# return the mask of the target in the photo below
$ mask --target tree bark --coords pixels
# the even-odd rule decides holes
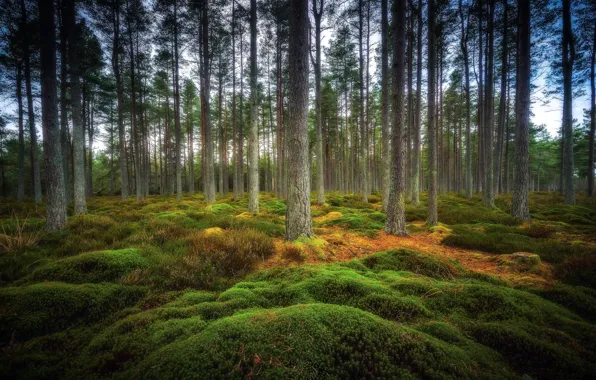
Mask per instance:
[[[257,213],[259,210],[259,203],[258,199],[259,187],[258,132],[258,116],[257,71],[257,19],[256,0],[251,0],[250,17],[250,31],[251,43],[250,48],[251,52],[250,61],[250,85],[251,89],[250,110],[250,125],[248,153],[249,153],[249,197],[248,208],[249,212]]]
[[[23,109],[22,86],[22,64],[20,61],[17,65],[16,80],[16,93],[18,113],[18,167],[17,190],[17,200],[21,202],[24,198],[24,159],[25,153],[24,132]]]
[[[404,108],[405,45],[406,41],[405,22],[406,5],[405,0],[394,0],[392,13],[393,49],[393,57],[392,72],[393,76],[392,89],[392,134],[391,182],[385,231],[390,234],[400,236],[407,236],[405,214],[405,193],[406,189],[405,172],[405,143]]]
[[[470,90],[470,76],[469,69],[468,46],[467,47],[469,31],[469,10],[468,13],[467,22],[464,26],[464,16],[463,12],[462,1],[459,0],[459,13],[461,21],[461,46],[464,68],[465,91],[466,113],[466,162],[465,185],[465,191],[467,199],[471,199],[472,195],[472,170],[471,125],[471,113]]]
[[[483,125],[484,131],[484,177],[483,200],[486,207],[494,207],[493,165],[493,121],[494,117],[493,104],[493,88],[494,82],[493,73],[494,69],[493,65],[494,55],[494,26],[495,0],[489,0],[488,7],[489,6],[487,28],[487,51],[486,74],[486,80],[483,117],[484,121]]]
[[[389,138],[389,77],[388,58],[389,54],[388,49],[389,32],[388,17],[388,0],[381,0],[381,98],[382,150],[383,169],[382,180],[382,206],[384,211],[387,211],[389,202],[391,177],[391,160]]]
[[[324,0],[312,0],[312,10],[315,23],[315,60],[314,64],[315,82],[315,100],[316,146],[317,168],[316,174],[317,196],[317,204],[322,206],[325,202],[324,169],[323,148],[323,141],[321,107],[321,22],[324,6]]]
[[[46,184],[47,209],[46,214],[46,229],[52,231],[60,229],[66,224],[67,216],[62,158],[61,151],[60,132],[58,121],[56,85],[56,59],[54,5],[54,1],[39,0],[40,26],[41,91],[42,109],[42,122]]]
[[[516,71],[516,101],[515,106],[516,118],[514,187],[512,199],[512,216],[523,221],[530,219],[529,204],[529,124],[530,102],[530,63],[531,59],[530,52],[530,0],[519,0],[518,19],[517,54]]]
[[[595,77],[596,65],[596,21],[594,24],[594,35],[591,52],[590,79],[591,103],[590,129],[589,136],[589,147],[588,170],[588,195],[592,197],[595,195],[594,182],[594,163],[595,159],[594,150],[594,142],[596,130],[596,81]]]
[[[65,10],[67,14],[66,23],[68,33],[69,51],[68,57],[70,70],[71,94],[71,108],[73,128],[73,150],[74,184],[74,210],[75,214],[87,213],[85,185],[84,148],[84,129],[81,113],[81,95],[80,72],[79,64],[80,60],[80,39],[78,35],[76,23],[76,12],[74,0],[65,0],[66,5]]]
[[[573,66],[575,59],[575,44],[573,38],[571,14],[571,0],[563,0],[563,83],[564,87],[563,108],[563,160],[564,182],[564,193],[565,203],[570,204],[575,204],[574,175],[573,140],[572,96],[572,82]]]
[[[437,195],[437,175],[436,160],[437,154],[436,137],[435,114],[435,63],[436,50],[435,41],[435,7],[434,0],[428,0],[428,66],[427,70],[428,80],[428,151],[429,181],[428,186],[429,190],[428,201],[428,206],[427,225],[432,226],[438,224]]]
[[[502,176],[503,143],[505,122],[506,116],[505,112],[507,99],[506,98],[508,63],[508,51],[507,47],[508,37],[508,1],[504,0],[503,27],[502,59],[501,66],[501,74],[500,97],[499,103],[498,126],[497,149],[496,153],[497,161],[495,167],[495,188],[498,193],[502,193],[503,189]]]
[[[288,192],[286,218],[286,239],[292,241],[302,236],[312,237],[312,224],[310,208],[310,181],[308,139],[308,102],[309,52],[310,48],[309,39],[309,27],[308,0],[290,0],[289,77],[289,115],[287,135],[288,163]]]
[[[25,88],[26,88],[28,121],[30,140],[30,158],[32,175],[33,195],[35,203],[41,203],[42,199],[41,181],[38,150],[37,133],[35,125],[35,119],[31,81],[30,42],[30,34],[27,30],[27,12],[24,0],[21,0],[22,29],[24,32],[23,40],[24,66]]]
[[[212,133],[210,119],[210,63],[209,40],[208,7],[208,1],[204,0],[202,14],[202,31],[201,35],[202,43],[202,71],[202,116],[204,128],[205,163],[204,166],[205,170],[203,174],[204,182],[204,196],[207,203],[211,203],[215,202],[215,181],[213,157],[213,146]]]

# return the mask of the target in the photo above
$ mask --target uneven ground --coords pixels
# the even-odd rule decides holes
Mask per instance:
[[[596,344],[596,201],[579,196],[578,206],[564,205],[556,193],[536,193],[531,196],[532,223],[521,225],[507,215],[510,197],[497,198],[497,209],[484,209],[479,198],[470,200],[454,195],[440,196],[439,218],[444,224],[428,229],[424,224],[426,205],[407,207],[409,237],[388,236],[383,231],[385,216],[375,195],[365,204],[356,196],[327,195],[328,205],[312,207],[316,237],[291,243],[283,242],[285,205],[268,194],[261,194],[261,214],[248,214],[246,201],[234,202],[227,197],[208,207],[198,194],[179,202],[169,197],[150,197],[146,202],[122,201],[115,197],[99,197],[88,200],[89,214],[70,218],[67,230],[44,234],[44,209],[31,203],[0,202],[0,377],[5,378],[302,378],[521,378],[596,378]]]

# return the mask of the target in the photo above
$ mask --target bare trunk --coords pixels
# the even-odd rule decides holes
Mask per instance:
[[[382,178],[382,204],[383,210],[387,211],[389,202],[391,177],[391,160],[389,138],[389,93],[388,42],[389,38],[388,11],[388,0],[381,0],[381,90],[381,103],[382,145],[383,175]]]
[[[62,157],[61,153],[60,132],[58,121],[56,85],[56,57],[55,34],[54,1],[39,0],[40,24],[40,41],[41,51],[40,55],[41,79],[42,123],[46,180],[46,197],[47,201],[46,222],[46,229],[50,231],[61,229],[66,224],[67,215]]]
[[[565,199],[565,203],[570,204],[575,204],[574,176],[573,139],[572,97],[572,82],[573,66],[575,59],[575,44],[573,38],[571,14],[571,0],[563,0],[563,79],[564,87],[563,110],[563,134],[564,138],[563,149],[564,192]]]
[[[516,73],[516,102],[515,106],[516,118],[515,155],[515,174],[514,187],[512,201],[512,216],[521,220],[530,220],[529,203],[529,123],[530,99],[530,0],[519,0],[518,21],[517,54]]]
[[[251,42],[250,48],[251,52],[250,61],[250,85],[251,89],[250,110],[250,125],[248,153],[249,159],[249,165],[248,170],[249,178],[248,182],[249,186],[249,195],[248,210],[256,214],[259,210],[259,203],[258,198],[259,188],[258,131],[258,118],[257,69],[257,21],[256,0],[251,0],[250,16]]]
[[[71,108],[73,127],[73,156],[74,178],[74,210],[75,214],[87,213],[85,186],[84,147],[84,130],[83,121],[81,115],[81,90],[79,64],[80,60],[79,37],[76,28],[76,12],[74,0],[66,0],[65,12],[67,12],[66,23],[68,29],[69,52],[68,56],[69,60],[71,87]]]
[[[428,68],[427,70],[428,76],[428,143],[429,181],[428,186],[429,190],[428,201],[428,206],[427,225],[436,225],[438,222],[437,197],[437,175],[436,160],[437,154],[436,137],[435,114],[435,58],[436,54],[435,37],[435,11],[434,0],[428,0]]]
[[[404,109],[405,44],[406,36],[405,28],[406,16],[406,5],[405,0],[394,0],[392,13],[393,47],[393,73],[392,91],[393,95],[392,102],[392,137],[391,181],[385,231],[390,234],[400,236],[407,236],[405,214],[405,193],[406,189],[405,172],[405,140]]]
[[[287,134],[288,138],[288,192],[286,218],[286,239],[292,241],[302,236],[312,237],[312,223],[310,209],[310,178],[308,150],[308,94],[309,58],[309,29],[308,0],[290,0],[290,28],[289,51],[289,102],[290,108]]]

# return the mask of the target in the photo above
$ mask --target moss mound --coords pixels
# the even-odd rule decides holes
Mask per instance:
[[[57,282],[49,282],[20,287],[9,287],[0,289],[0,302],[3,306],[0,310],[0,335],[4,343],[11,339],[21,340],[35,336],[42,335],[88,323],[95,322],[125,307],[132,305],[145,295],[146,289],[142,287],[117,285],[113,284],[89,284],[75,285]]]
[[[136,249],[124,249],[120,250],[113,250],[85,253],[51,262],[36,269],[27,280],[32,281],[56,281],[72,283],[93,283],[114,281],[135,269],[144,268],[149,265],[149,261]]]
[[[355,378],[390,377],[413,378],[472,378],[473,372],[485,367],[492,367],[485,358],[470,359],[466,353],[406,327],[389,322],[357,309],[343,306],[319,304],[308,304],[279,309],[253,311],[240,314],[215,322],[198,335],[169,345],[148,357],[140,366],[141,377],[160,379],[169,378],[243,378],[257,375],[261,378]],[[494,366],[494,377],[507,377],[506,373]],[[473,367],[468,367],[461,362],[478,363]]]

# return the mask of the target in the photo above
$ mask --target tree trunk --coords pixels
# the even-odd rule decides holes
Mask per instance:
[[[530,101],[530,64],[531,60],[530,51],[530,0],[519,0],[518,21],[517,54],[516,71],[516,102],[515,106],[516,118],[514,187],[512,199],[512,216],[523,221],[530,219],[529,204],[529,125]]]
[[[367,190],[368,188],[368,172],[367,167],[366,144],[365,145],[366,137],[365,115],[364,98],[364,63],[363,40],[364,29],[363,14],[363,4],[364,0],[359,0],[359,23],[358,30],[359,60],[359,102],[360,110],[359,118],[360,140],[359,142],[360,146],[360,163],[359,167],[361,199],[364,202],[368,202]]]
[[[484,175],[483,200],[486,207],[494,207],[493,165],[493,121],[494,117],[493,104],[493,88],[494,82],[493,73],[494,69],[493,65],[494,55],[494,26],[495,0],[489,0],[488,6],[489,8],[489,14],[487,26],[487,48],[486,81],[483,118],[484,116]]]
[[[83,121],[81,115],[81,90],[79,65],[80,59],[80,41],[77,30],[76,21],[76,12],[74,0],[65,0],[66,5],[65,12],[67,12],[66,23],[68,32],[69,52],[68,57],[70,70],[71,96],[71,108],[73,128],[73,156],[74,178],[74,210],[75,214],[87,213],[85,193],[84,141]]]
[[[428,79],[428,150],[429,181],[428,186],[429,190],[428,201],[428,206],[427,225],[432,226],[438,224],[437,195],[437,159],[436,133],[435,118],[435,58],[436,54],[435,37],[435,7],[434,0],[428,0],[428,70],[427,68]]]
[[[422,49],[423,28],[422,9],[423,7],[422,0],[418,0],[417,19],[417,46],[416,79],[416,100],[414,116],[415,119],[413,135],[412,180],[412,205],[419,205],[420,181],[420,166],[421,122],[421,105],[422,73]]]
[[[37,132],[35,126],[35,120],[31,79],[30,44],[30,33],[27,32],[27,12],[24,0],[21,0],[21,12],[22,18],[21,22],[24,33],[23,43],[24,63],[24,72],[28,111],[28,120],[30,140],[30,158],[32,174],[33,194],[35,203],[41,203],[42,199],[42,195],[37,138]]]
[[[308,136],[308,106],[309,52],[310,48],[309,37],[309,29],[308,0],[290,0],[290,19],[289,26],[290,30],[289,49],[289,103],[290,107],[287,133],[288,137],[288,192],[286,218],[286,239],[292,241],[304,235],[308,237],[312,237],[312,223],[310,209],[310,182]]]
[[[181,201],[183,192],[182,185],[182,173],[181,150],[181,134],[180,111],[179,71],[179,63],[178,40],[178,31],[177,8],[177,0],[174,0],[174,18],[173,22],[174,26],[174,63],[175,67],[174,74],[174,102],[175,110],[174,108],[175,128],[175,151],[176,185],[177,199]]]
[[[595,195],[594,182],[594,163],[595,159],[594,152],[594,142],[596,130],[596,86],[595,82],[596,58],[596,21],[594,24],[594,35],[591,52],[590,79],[591,103],[590,129],[589,136],[589,146],[588,169],[588,196],[592,197]]]
[[[471,125],[470,79],[468,52],[468,46],[467,46],[469,30],[469,10],[466,25],[464,25],[464,17],[461,0],[459,0],[459,13],[461,21],[461,46],[464,68],[465,91],[466,111],[466,161],[465,184],[465,191],[467,199],[471,199],[472,195],[472,170]]]
[[[20,61],[17,65],[16,82],[16,93],[18,112],[18,167],[17,190],[17,200],[21,202],[24,198],[24,158],[25,154],[24,131],[23,113],[22,82],[22,64]]]
[[[573,140],[572,96],[572,82],[573,66],[575,59],[575,44],[573,38],[571,14],[571,0],[563,0],[563,83],[564,87],[563,108],[563,133],[564,139],[563,160],[564,182],[564,191],[565,203],[570,204],[575,204],[574,175]]]
[[[248,210],[256,214],[259,210],[259,204],[258,197],[259,189],[258,132],[258,122],[257,65],[257,21],[256,0],[251,0],[250,17],[250,31],[251,43],[250,48],[251,52],[250,61],[250,85],[251,89],[250,112],[250,127],[248,152],[249,158],[249,178],[248,182],[249,186],[249,195]]]
[[[126,141],[126,137],[124,123],[124,91],[119,64],[120,60],[120,0],[114,0],[112,11],[113,35],[112,62],[112,66],[115,78],[117,95],[117,107],[119,146],[120,175],[121,179],[121,198],[124,200],[128,199],[129,193],[127,160]]]
[[[58,121],[56,85],[56,59],[54,5],[54,1],[39,0],[40,26],[40,43],[41,49],[40,56],[41,78],[42,122],[46,184],[46,197],[47,201],[46,222],[46,229],[52,231],[60,229],[66,224],[67,218],[64,179],[60,139],[60,132]]]
[[[389,93],[388,42],[389,38],[388,11],[388,0],[381,0],[381,97],[382,155],[383,164],[382,168],[383,172],[382,177],[382,204],[383,210],[387,211],[389,202],[390,186],[391,160],[389,140]]]
[[[203,84],[202,99],[202,116],[205,133],[204,131],[205,161],[204,166],[205,170],[203,174],[204,182],[204,196],[207,203],[213,203],[215,200],[215,181],[213,157],[213,146],[212,133],[210,119],[210,63],[209,40],[208,7],[208,2],[205,0],[202,12],[202,33],[201,37],[202,41],[202,80]]]
[[[315,60],[314,64],[315,82],[315,103],[316,145],[317,169],[316,174],[317,196],[317,204],[322,206],[325,202],[324,169],[323,148],[323,141],[321,107],[321,22],[324,6],[324,0],[312,0],[312,10],[315,23]]]
[[[508,61],[508,51],[507,47],[508,33],[508,1],[504,0],[503,27],[503,33],[501,73],[500,99],[499,102],[498,128],[497,147],[496,155],[497,161],[495,167],[495,188],[498,193],[502,193],[503,189],[502,176],[503,143],[506,113],[505,115],[506,106],[506,93],[507,83]]]
[[[406,38],[405,34],[406,10],[406,0],[394,0],[392,15],[393,47],[393,57],[392,72],[393,76],[392,87],[392,137],[391,182],[385,231],[390,234],[400,236],[407,236],[405,214],[405,190],[406,185],[405,176],[405,144],[404,105],[405,48]]]

